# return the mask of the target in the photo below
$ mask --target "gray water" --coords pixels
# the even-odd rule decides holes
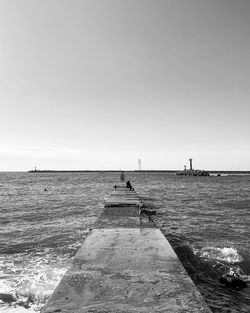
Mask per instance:
[[[42,307],[70,265],[73,257],[97,218],[102,211],[105,197],[112,191],[112,187],[119,179],[119,173],[0,173],[0,292],[13,293],[19,300],[30,298],[30,306],[37,310]],[[185,177],[162,173],[151,173],[135,172],[126,174],[126,178],[131,181],[146,207],[156,209],[157,213],[154,219],[155,224],[161,229],[175,250],[193,280],[213,312],[250,312],[250,288],[234,290],[221,285],[218,279],[230,266],[238,265],[244,273],[250,275],[250,176],[235,176]]]

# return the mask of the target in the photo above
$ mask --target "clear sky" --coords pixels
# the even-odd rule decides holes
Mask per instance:
[[[137,169],[137,159],[142,158],[142,169],[182,169],[192,156],[195,169],[250,170],[250,0],[59,0],[0,0],[0,170],[28,170],[36,167],[42,169]]]

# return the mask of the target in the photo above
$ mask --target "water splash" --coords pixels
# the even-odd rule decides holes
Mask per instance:
[[[69,259],[52,253],[36,253],[32,255],[23,254],[9,255],[2,255],[0,258],[1,269],[0,274],[0,278],[5,278],[0,285],[0,292],[13,295],[15,301],[14,305],[20,305],[24,307],[39,310],[46,302],[65,273],[68,268],[69,263]]]
[[[224,262],[231,264],[239,263],[243,261],[243,259],[238,253],[236,249],[232,247],[225,247],[221,248],[215,247],[204,247],[200,250],[194,250],[194,253],[204,259],[208,260],[212,260]]]

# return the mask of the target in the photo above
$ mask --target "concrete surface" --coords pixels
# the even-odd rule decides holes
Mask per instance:
[[[149,313],[153,312],[188,313],[211,313],[205,302],[180,262],[172,248],[160,230],[156,229],[148,216],[140,214],[140,208],[134,206],[116,207],[106,207],[77,253],[71,267],[55,290],[49,302],[41,312],[46,313],[59,312],[66,313],[101,313],[142,312]]]
[[[114,190],[109,197],[105,199],[105,207],[114,206],[137,206],[141,207],[142,205],[142,203],[139,197],[136,192],[131,190],[127,188],[120,188],[122,187],[119,188]]]

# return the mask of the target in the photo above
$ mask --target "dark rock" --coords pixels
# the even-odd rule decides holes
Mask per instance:
[[[1,299],[4,303],[5,302],[9,303],[14,302],[16,301],[15,297],[11,294],[5,293],[0,293],[0,301]]]

